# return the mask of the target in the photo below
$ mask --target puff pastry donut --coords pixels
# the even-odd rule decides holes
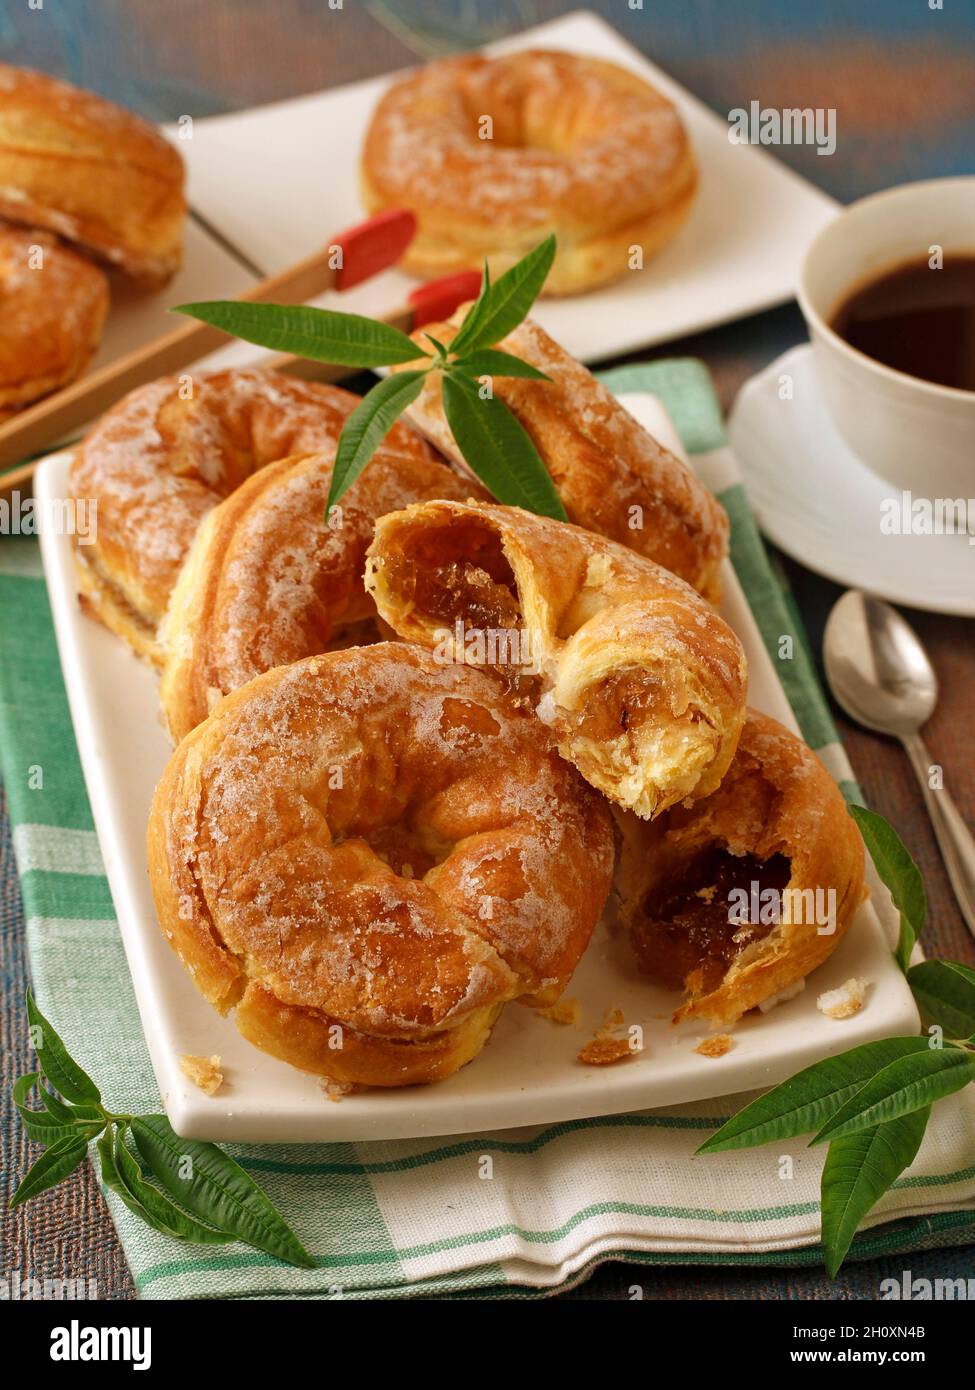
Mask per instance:
[[[164,378],[131,392],[95,424],[77,452],[70,471],[71,496],[97,501],[96,542],[75,549],[81,598],[91,612],[144,657],[158,665],[163,657],[156,632],[197,528],[208,511],[264,465],[288,456],[335,448],[345,421],[360,399],[339,388],[262,370],[230,370],[207,374]],[[396,423],[386,439],[386,448],[410,458],[435,459],[433,449],[405,427]]]
[[[175,742],[201,721],[219,698],[270,668],[356,641],[373,641],[377,638],[376,609],[362,582],[365,557],[379,515],[427,498],[467,498],[473,489],[445,465],[421,454],[380,447],[358,480],[323,522],[334,454],[316,454],[268,463],[208,513],[198,531],[173,593],[160,633],[164,664],[160,691],[164,717]]]
[[[438,651],[442,659],[484,663],[514,685],[549,727],[563,755],[610,799],[648,819],[683,799],[703,797],[717,787],[734,753],[745,711],[746,663],[739,639],[695,591],[664,569],[607,539],[562,522],[497,505],[432,500],[380,518],[367,559],[366,583],[382,616],[402,637]]]
[[[55,232],[152,287],[165,284],[180,264],[186,207],[184,195],[184,165],[178,151],[151,124],[100,97],[38,72],[0,64],[0,215],[14,222]]]
[[[617,818],[623,836],[617,879],[621,910],[640,969],[661,983],[687,994],[674,1019],[702,1017],[727,1026],[750,1009],[794,986],[833,953],[865,895],[863,842],[833,778],[805,743],[768,716],[750,710],[734,760],[716,792],[690,807],[675,808],[650,826],[629,815]]]
[[[690,211],[697,183],[696,165],[685,128],[674,106],[646,81],[612,63],[568,53],[535,50],[494,58],[470,55],[429,63],[394,85],[381,98],[366,136],[362,162],[363,197],[370,211],[401,205],[416,211],[420,231],[403,259],[406,270],[429,277],[482,265],[486,257],[494,274],[506,270],[552,230],[558,234],[558,252],[544,292],[570,295],[620,278],[632,269],[635,246],[648,258],[678,230]]]
[[[155,794],[148,833],[149,874],[161,925],[204,997],[223,1014],[234,1008],[237,1027],[253,1044],[304,1070],[344,1083],[397,1086],[446,1077],[478,1053],[506,1001],[551,1002],[564,990],[602,909],[612,876],[613,834],[606,806],[542,739],[536,720],[516,710],[495,681],[477,670],[439,665],[429,654],[397,642],[313,657],[264,674],[227,697],[177,748]]]
[[[533,322],[527,319],[497,345],[546,372],[550,381],[494,377],[493,390],[523,424],[551,476],[571,522],[621,543],[679,575],[715,603],[719,595],[719,567],[728,549],[729,521],[719,502],[678,458],[661,446],[591,373]],[[418,398],[407,410],[407,418],[459,468],[467,469],[443,412],[439,375],[431,372]],[[428,325],[431,334],[446,345],[453,339],[470,306],[460,308],[448,323]],[[419,342],[426,328],[412,335]]]
[[[109,301],[107,278],[100,269],[46,233],[0,224],[0,420],[77,378],[98,346]]]

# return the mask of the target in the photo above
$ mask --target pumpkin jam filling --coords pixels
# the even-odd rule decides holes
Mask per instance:
[[[540,682],[536,679],[530,640],[524,625],[515,576],[494,533],[474,525],[454,523],[435,530],[424,531],[386,562],[386,581],[392,591],[433,627],[454,635],[460,627],[470,663],[494,668],[519,698],[536,699]],[[478,649],[470,646],[473,637],[482,638]],[[482,653],[472,658],[472,649]]]
[[[680,878],[649,893],[633,929],[632,942],[640,971],[671,990],[691,989],[698,996],[717,988],[741,951],[769,935],[776,925],[778,913],[753,911],[753,905],[770,901],[764,893],[772,889],[779,903],[791,877],[791,861],[779,853],[764,861],[750,854],[734,855],[720,845],[711,845],[694,861]],[[743,915],[736,905],[743,901],[750,903]]]
[[[581,709],[564,715],[565,723],[574,733],[599,745],[619,740],[620,751],[627,748],[632,758],[639,758],[639,732],[648,724],[659,725],[663,719],[670,727],[667,738],[682,741],[702,717],[696,707],[688,704],[683,683],[669,679],[665,671],[643,666],[620,670],[587,688]]]

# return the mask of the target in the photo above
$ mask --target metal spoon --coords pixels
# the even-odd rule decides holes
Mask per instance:
[[[828,681],[835,698],[849,716],[869,729],[900,739],[917,776],[952,887],[969,930],[975,935],[975,842],[948,791],[930,787],[931,758],[919,731],[934,712],[938,693],[937,677],[914,630],[892,606],[855,589],[842,594],[830,613],[824,633],[824,660]]]

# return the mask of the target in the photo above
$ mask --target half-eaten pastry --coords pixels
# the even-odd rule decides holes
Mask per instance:
[[[380,518],[367,559],[366,583],[381,616],[401,636],[435,651],[441,659],[492,668],[549,727],[562,755],[611,800],[647,819],[679,802],[708,795],[718,785],[733,756],[745,712],[746,662],[740,643],[729,627],[689,585],[625,547],[569,524],[499,505],[431,500]]]
[[[661,984],[686,995],[673,1020],[700,1017],[728,1026],[750,1009],[794,987],[830,955],[846,931],[865,894],[863,843],[836,783],[807,744],[769,717],[750,709],[733,762],[716,792],[690,807],[674,808],[650,826],[626,814],[617,817],[623,838],[617,874],[621,918],[628,932],[640,970]]]

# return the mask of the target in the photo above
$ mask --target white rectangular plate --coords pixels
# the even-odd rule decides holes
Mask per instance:
[[[167,1112],[176,1130],[186,1137],[263,1142],[397,1138],[508,1128],[674,1104],[772,1084],[814,1060],[869,1039],[917,1030],[917,1015],[903,977],[895,967],[874,907],[866,905],[841,945],[799,996],[764,1015],[751,1014],[734,1029],[734,1048],[721,1059],[706,1059],[693,1049],[708,1030],[699,1023],[674,1028],[668,1023],[676,999],[637,976],[624,944],[600,926],[568,990],[582,1005],[582,1028],[558,1026],[516,1003],[506,1008],[484,1053],[455,1076],[432,1086],[354,1094],[332,1104],[315,1080],[257,1051],[238,1035],[232,1018],[220,1018],[198,993],[158,928],[146,872],[145,833],[152,793],[171,752],[159,721],[156,676],[106,630],[81,614],[77,600],[70,538],[42,527],[42,551],[64,676],[88,791],[153,1066]],[[795,722],[734,573],[726,564],[724,615],[741,637],[750,663],[750,702],[795,729]],[[576,1052],[614,1006],[643,1031],[645,1051],[614,1067],[588,1068],[576,1062]],[[843,1023],[827,1019],[814,1005],[819,992],[836,987],[855,974],[872,982],[867,1006]],[[220,1055],[227,1082],[209,1099],[182,1076],[177,1059],[184,1054]],[[67,492],[68,452],[44,460],[35,487],[42,511]],[[646,395],[625,397],[627,406],[669,446],[680,448],[659,403]]]
[[[490,53],[546,46],[613,61],[642,75],[675,103],[687,124],[700,168],[700,190],[690,220],[669,245],[640,271],[605,289],[565,299],[541,301],[534,313],[540,323],[575,356],[590,362],[674,338],[762,310],[792,298],[803,251],[816,232],[835,214],[837,204],[762,148],[729,144],[727,123],[647,59],[596,15],[580,10],[489,48]],[[358,194],[358,165],[362,141],[376,101],[393,77],[386,76],[263,107],[197,121],[192,138],[179,143],[189,167],[191,202],[266,274],[314,252],[332,234],[365,216]],[[335,300],[344,308],[371,315],[398,306],[416,282],[389,272]]]

